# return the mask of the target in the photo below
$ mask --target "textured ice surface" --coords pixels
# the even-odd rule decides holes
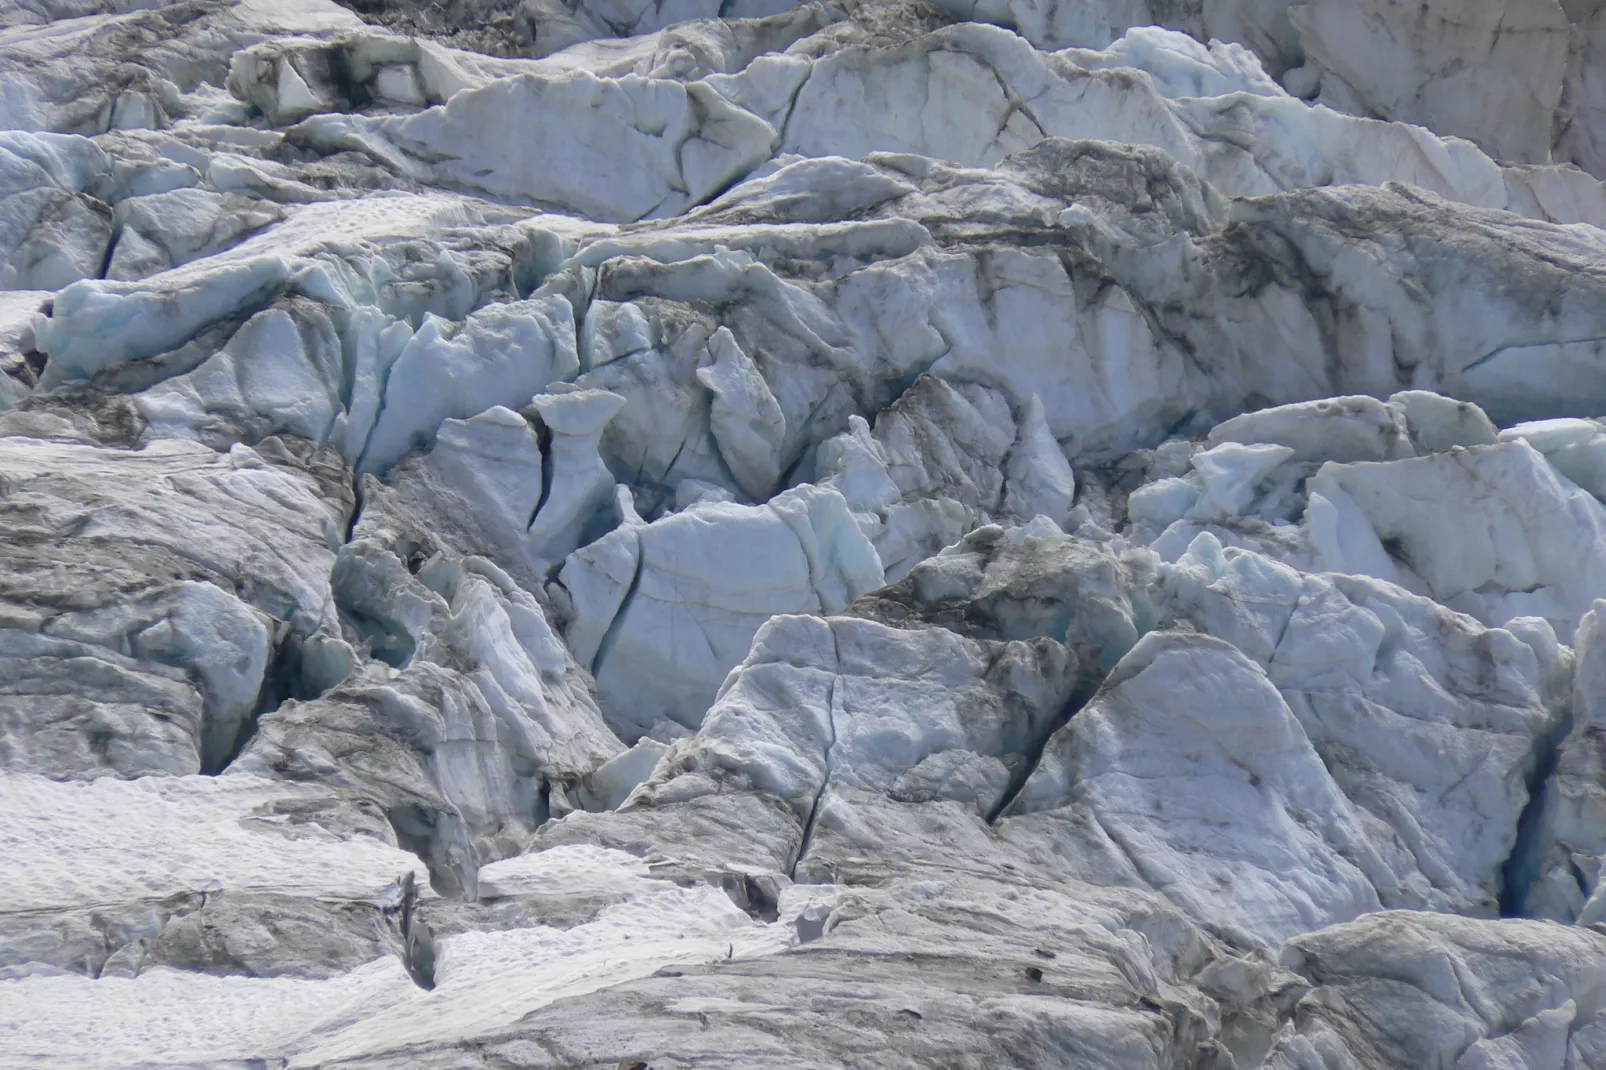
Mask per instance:
[[[1590,1],[1085,0],[490,0],[0,0],[0,855],[0,1065],[26,1067],[654,1068],[1024,1066],[1165,1070],[1594,1070],[1606,1063],[1606,229],[1606,11]]]

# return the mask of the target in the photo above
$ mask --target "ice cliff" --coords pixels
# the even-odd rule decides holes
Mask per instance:
[[[483,0],[0,0],[0,858],[0,1067],[94,1070],[603,1070],[1048,1067],[1111,1070],[1606,1070],[1606,7],[1596,0]]]

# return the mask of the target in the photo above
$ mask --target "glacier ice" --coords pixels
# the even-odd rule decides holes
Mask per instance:
[[[728,673],[740,661],[765,619],[779,613],[837,612],[854,598],[879,586],[884,575],[874,550],[852,518],[841,495],[830,488],[805,486],[783,493],[760,507],[705,500],[652,523],[628,522],[568,557],[553,582],[553,593],[565,603],[565,634],[575,654],[595,674],[599,700],[618,731],[637,736],[664,720],[695,728]]]
[[[1606,721],[1606,245],[1604,12],[1587,0],[1357,0],[676,0],[0,0],[0,841],[14,877],[0,896],[0,1065],[543,1068],[1057,1066],[1167,1070],[1587,1070],[1606,1065]]]

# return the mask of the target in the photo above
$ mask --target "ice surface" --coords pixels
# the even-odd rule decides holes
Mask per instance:
[[[1366,554],[1379,561],[1371,547],[1383,547],[1406,583],[1415,582],[1437,599],[1493,625],[1517,616],[1538,616],[1550,619],[1564,641],[1606,582],[1595,575],[1596,545],[1606,530],[1606,513],[1600,502],[1561,476],[1526,441],[1516,441],[1390,464],[1326,465],[1311,481],[1312,492],[1357,513],[1353,534],[1342,530],[1329,569],[1366,573]],[[1357,556],[1356,567],[1346,569],[1353,545]]]
[[[1599,1060],[1606,1029],[1597,1001],[1601,985],[1601,936],[1593,931],[1515,920],[1492,922],[1431,915],[1383,913],[1290,942],[1283,963],[1320,986],[1309,1003],[1310,1017],[1287,1036],[1279,1037],[1265,1065],[1276,1068],[1331,1065],[1360,1048],[1379,1065],[1403,1065],[1446,1057],[1454,1049],[1466,1066],[1587,1066]],[[1343,987],[1342,1010],[1317,994]],[[1467,977],[1469,986],[1460,989],[1442,982],[1450,977]]]
[[[0,897],[0,1064],[26,1066],[663,1068],[981,1066],[1318,1070],[1585,1070],[1606,1064],[1603,617],[1606,613],[1606,13],[1590,0],[1391,4],[1272,0],[674,0],[362,0],[0,0],[0,838],[14,878]]]
[[[432,557],[415,579],[383,540],[387,533],[368,530],[344,548],[332,571],[333,597],[374,660],[364,667],[342,639],[327,637],[345,663],[321,681],[308,701],[288,701],[264,717],[233,767],[265,776],[324,783],[370,800],[421,846],[438,884],[471,888],[479,863],[514,852],[550,808],[546,793],[574,782],[622,749],[598,710],[588,680],[551,629],[540,605],[496,566],[480,558],[459,559],[446,550]]]
[[[245,723],[254,717],[275,647],[292,633],[305,638],[334,620],[328,578],[337,539],[351,505],[342,490],[321,483],[317,458],[240,446],[223,455],[196,444],[166,440],[140,452],[18,437],[0,438],[4,470],[13,487],[5,501],[7,608],[0,636],[6,668],[0,690],[7,742],[0,755],[4,767],[62,777],[198,772],[227,760]]]
[[[1361,825],[1327,776],[1319,757],[1276,691],[1246,658],[1223,642],[1151,632],[1115,667],[1102,698],[1081,711],[1050,747],[1016,802],[1007,836],[1077,840],[1053,829],[1061,821],[1073,827],[1086,822],[1091,843],[1071,848],[1092,862],[1130,868],[1133,877],[1168,894],[1192,914],[1241,927],[1271,943],[1379,908]],[[1242,832],[1228,840],[1217,832],[1225,822]]]
[[[455,94],[448,103],[410,117],[376,120],[323,116],[306,126],[306,137],[331,151],[359,147],[416,179],[448,188],[462,188],[516,203],[557,207],[589,218],[617,222],[672,215],[707,197],[766,158],[776,134],[768,122],[732,105],[706,85],[628,75],[606,80],[581,70],[553,77],[524,73]],[[544,117],[512,142],[519,152],[510,156],[507,138],[486,136],[513,114]],[[625,179],[598,185],[587,177],[599,170]],[[553,122],[547,117],[566,114],[573,118]]]
[[[1555,773],[1539,790],[1535,835],[1513,859],[1514,895],[1525,915],[1567,921],[1592,922],[1601,919],[1606,900],[1600,891],[1605,848],[1598,816],[1606,799],[1602,789],[1601,706],[1602,605],[1598,603],[1584,618],[1575,639],[1572,704],[1573,724],[1557,750]]]
[[[836,612],[883,581],[879,559],[835,490],[804,485],[757,507],[705,501],[650,525],[624,525],[568,558],[555,582],[574,608],[567,636],[577,655],[596,675],[600,703],[617,730],[633,738],[665,719],[695,728],[727,673],[739,663],[763,622],[777,613]]]
[[[1561,4],[1427,4],[1411,23],[1393,16],[1388,5],[1314,0],[1288,15],[1306,51],[1307,63],[1336,78],[1374,113],[1473,139],[1500,158],[1525,163],[1551,163],[1551,133],[1547,126],[1561,100],[1570,26]],[[1477,81],[1448,67],[1448,57],[1475,50],[1481,55]],[[1478,90],[1493,84],[1505,89],[1493,95]]]

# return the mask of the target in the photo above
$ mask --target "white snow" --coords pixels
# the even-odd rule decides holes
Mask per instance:
[[[486,867],[481,886],[491,894],[513,894],[554,884],[576,896],[606,892],[617,900],[592,922],[566,930],[542,927],[454,936],[440,943],[433,990],[418,989],[397,959],[379,959],[340,977],[320,981],[207,976],[158,967],[128,980],[40,975],[1,983],[0,1034],[10,1055],[27,1067],[71,1059],[76,1065],[112,1067],[196,1063],[289,1056],[291,1066],[317,1066],[341,1058],[405,1052],[412,1045],[471,1038],[509,1025],[544,1005],[640,977],[666,966],[760,957],[784,950],[795,939],[791,917],[808,903],[806,895],[791,895],[785,918],[770,924],[754,922],[716,888],[681,888],[670,882],[648,879],[640,862],[621,852],[586,848],[559,848]]]
[[[286,805],[330,799],[324,790],[239,775],[220,777],[153,777],[130,781],[102,778],[88,782],[59,782],[24,773],[8,773],[0,783],[0,802],[4,815],[0,844],[16,876],[0,894],[0,910],[12,911],[113,903],[142,898],[158,899],[183,891],[272,891],[295,895],[358,898],[379,897],[409,871],[426,887],[429,875],[415,856],[373,839],[342,837],[314,823],[292,823]]]
[[[387,957],[336,979],[218,977],[159,967],[132,978],[92,979],[69,975],[0,980],[0,1033],[13,1066],[42,1067],[64,1064],[109,1070],[129,1067],[215,1064],[227,1060],[245,1060],[294,1051],[305,1038],[359,1020],[380,1007],[417,999],[419,992],[400,962]]]

